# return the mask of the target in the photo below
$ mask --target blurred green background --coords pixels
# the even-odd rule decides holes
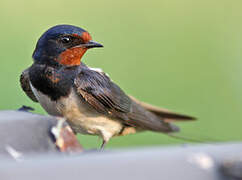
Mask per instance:
[[[36,1],[30,0],[0,0],[0,20],[1,24],[0,35],[0,57],[1,61],[0,72],[1,91],[0,96],[0,109],[16,109],[24,104],[34,107],[38,113],[46,114],[38,104],[32,102],[22,91],[19,84],[19,76],[24,69],[31,65],[32,61],[31,56],[37,41],[41,34],[50,27],[57,24],[71,24],[82,27],[90,32],[94,40],[104,44],[105,48],[90,50],[82,60],[91,67],[100,67],[111,76],[113,80],[121,86],[125,91],[141,100],[179,112],[198,117],[198,121],[189,123],[178,123],[182,128],[182,135],[200,139],[214,139],[220,141],[231,141],[242,140],[242,50],[242,1],[238,0],[227,1],[223,0],[152,0],[146,1],[132,0],[124,0],[120,1],[104,0],[79,1],[69,0]],[[108,147],[144,146],[177,143],[185,143],[180,140],[173,139],[162,134],[147,132],[129,136],[114,138],[109,142]],[[97,147],[101,142],[98,138],[89,136],[79,136],[81,143],[87,147]]]

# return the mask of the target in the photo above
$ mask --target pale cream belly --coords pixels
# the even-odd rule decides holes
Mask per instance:
[[[63,97],[59,99],[61,100],[56,101],[52,101],[45,95],[35,89],[32,85],[31,87],[36,97],[40,103],[43,108],[51,115],[57,116],[61,116],[65,118],[75,132],[85,134],[97,135],[101,137],[105,140],[108,141],[110,138],[119,134],[123,127],[122,123],[116,119],[112,119],[99,113],[87,104],[80,99],[74,91],[73,89],[68,97]]]

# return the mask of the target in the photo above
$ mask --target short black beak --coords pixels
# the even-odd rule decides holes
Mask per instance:
[[[92,40],[91,40],[85,44],[82,45],[85,47],[90,48],[94,48],[103,47],[103,45]]]

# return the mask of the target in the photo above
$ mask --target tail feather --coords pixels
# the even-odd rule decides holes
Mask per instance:
[[[153,113],[159,117],[166,122],[183,121],[197,120],[195,119],[197,118],[190,116],[184,115],[176,113],[174,113],[164,108],[157,107],[140,101],[131,96],[129,96],[131,99],[140,105],[147,110]]]
[[[185,141],[197,143],[207,143],[208,145],[209,142],[202,140],[194,138],[184,136],[178,135],[173,134],[175,133],[169,133],[165,134],[173,138]]]
[[[216,142],[224,142],[220,139],[218,139],[213,137],[211,138],[212,137],[207,137],[203,135],[199,134],[199,135],[194,134],[180,133],[176,134],[171,132],[172,133],[167,133],[164,135],[168,135],[170,137],[181,140],[188,142],[202,143],[207,144],[212,144]]]

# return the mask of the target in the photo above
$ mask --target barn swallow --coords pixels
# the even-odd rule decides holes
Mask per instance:
[[[92,48],[99,48],[104,46],[99,43],[93,41],[91,36],[85,29],[70,25],[57,25],[46,31],[40,38],[33,53],[33,63],[30,67],[23,71],[20,77],[20,81],[22,88],[29,98],[35,102],[39,102],[48,114],[55,116],[64,117],[75,133],[87,134],[100,136],[103,140],[102,149],[112,137],[130,134],[146,130],[165,133],[178,132],[179,128],[170,122],[184,120],[193,120],[194,118],[189,116],[173,113],[165,109],[160,108],[141,102],[130,96],[126,95],[124,91],[117,85],[103,72],[86,66],[81,60],[86,51]]]

